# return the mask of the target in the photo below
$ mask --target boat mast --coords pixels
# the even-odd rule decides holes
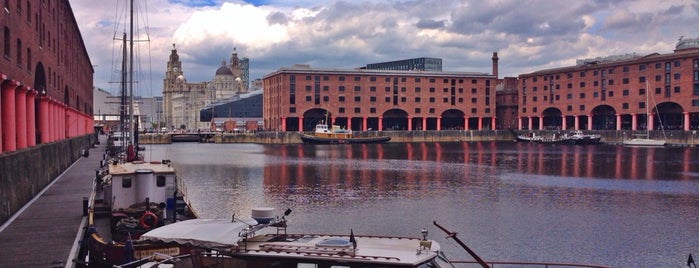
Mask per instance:
[[[122,62],[121,75],[121,79],[120,110],[120,118],[119,116],[120,123],[119,128],[120,126],[121,137],[122,138],[120,151],[123,152],[126,150],[126,141],[128,130],[127,132],[126,125],[127,93],[127,83],[126,85],[127,74],[126,70],[127,62],[126,55],[127,57],[126,42],[127,35],[124,31],[122,42],[123,43],[122,50]]]
[[[130,125],[129,132],[134,131],[130,136],[130,141],[133,146],[137,148],[138,145],[134,144],[134,139],[132,135],[137,135],[135,134],[134,123],[134,113],[133,108],[134,102],[133,104],[134,99],[133,94],[133,45],[134,41],[133,30],[134,25],[133,20],[133,0],[130,0],[130,27],[129,50],[129,97],[130,101],[129,110],[129,121]]]
[[[649,108],[650,103],[649,102],[649,93],[650,95],[649,87],[649,83],[650,82],[646,81],[646,126],[646,138],[650,139],[650,121],[652,118]]]

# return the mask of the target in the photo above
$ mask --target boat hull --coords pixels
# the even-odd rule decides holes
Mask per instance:
[[[301,137],[303,143],[308,144],[361,144],[384,143],[390,141],[390,137],[386,136],[368,137],[363,137],[341,138],[319,137],[304,134]]]
[[[626,146],[658,146],[658,147],[667,145],[665,140],[644,139],[635,138],[635,139],[626,140],[621,143]]]
[[[583,138],[575,138],[563,139],[559,142],[562,144],[581,145],[592,145],[601,143],[601,137],[595,137],[593,138],[587,137]]]
[[[99,267],[110,267],[117,265],[125,264],[150,257],[156,254],[161,254],[162,257],[169,256],[178,256],[190,253],[193,247],[184,244],[170,243],[154,243],[135,240],[131,246],[127,246],[125,243],[117,242],[110,242],[106,243],[96,234],[92,234],[87,241],[89,253],[89,258],[88,262],[90,266]]]
[[[523,136],[519,135],[521,136],[516,136],[516,141],[519,142],[540,142],[541,140],[541,138],[539,137],[533,137]]]
[[[520,136],[516,137],[517,142],[529,142],[547,144],[556,144],[579,145],[592,145],[601,143],[601,137],[599,136],[589,137],[591,136],[581,137],[570,137],[550,138],[538,137]]]

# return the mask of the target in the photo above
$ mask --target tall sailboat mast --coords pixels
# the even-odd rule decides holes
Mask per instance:
[[[133,50],[134,38],[133,31],[134,33],[133,11],[134,13],[133,4],[133,0],[130,0],[130,22],[129,55],[129,81],[128,79],[129,87],[129,124],[130,122],[129,128],[130,136],[129,134],[131,144],[137,147],[138,145],[134,143],[135,141],[136,130],[134,128],[134,110],[133,79]]]
[[[122,41],[123,44],[122,49],[122,65],[121,72],[120,95],[120,124],[119,126],[122,137],[121,150],[122,152],[126,150],[126,140],[128,136],[128,131],[126,126],[127,122],[127,106],[129,103],[127,100],[127,83],[126,85],[127,77],[127,68],[126,70],[127,62],[127,56],[126,41],[127,35],[124,31]]]

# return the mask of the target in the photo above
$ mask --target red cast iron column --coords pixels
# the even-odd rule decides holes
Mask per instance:
[[[13,80],[6,80],[2,85],[2,124],[3,142],[2,147],[4,152],[15,151],[17,143],[16,119],[15,102],[16,88],[21,84],[17,81]]]
[[[37,91],[31,88],[27,93],[26,103],[27,125],[27,134],[26,132],[27,140],[27,146],[31,147],[36,145],[36,116],[35,103]]]
[[[16,127],[16,146],[18,150],[23,149],[27,147],[27,125],[26,102],[26,97],[27,93],[30,88],[26,86],[19,86],[16,88],[15,101]]]
[[[50,121],[49,112],[50,108],[49,99],[45,95],[39,96],[39,108],[38,110],[39,114],[38,123],[39,143],[46,143],[50,142]]]
[[[2,121],[3,114],[2,105],[2,101],[1,101],[0,102],[0,155],[3,151],[3,130],[2,125],[3,119]],[[0,73],[0,84],[7,80],[7,76],[4,74]],[[0,100],[1,100],[1,93],[0,91]]]

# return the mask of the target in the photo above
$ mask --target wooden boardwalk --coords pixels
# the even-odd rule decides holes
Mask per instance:
[[[77,254],[82,226],[87,221],[83,215],[83,198],[88,198],[92,190],[92,183],[106,148],[106,136],[100,136],[100,144],[90,150],[88,157],[83,157],[78,160],[3,225],[0,228],[0,268],[13,267],[73,267],[73,259]]]

